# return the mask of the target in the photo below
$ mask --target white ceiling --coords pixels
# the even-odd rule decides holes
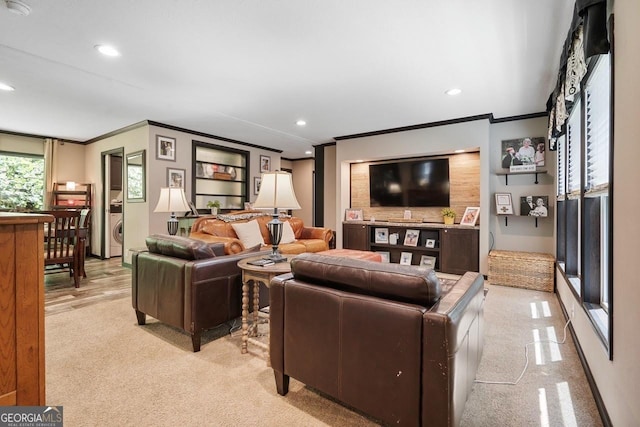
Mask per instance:
[[[560,52],[570,23],[574,0],[109,0],[21,0],[32,8],[30,16],[17,16],[0,3],[0,81],[15,87],[15,92],[0,92],[0,130],[85,141],[147,119],[183,128],[283,150],[284,157],[301,158],[314,145],[330,142],[334,137],[489,113],[498,118],[544,111],[547,98],[555,83]],[[117,58],[102,57],[93,47],[98,44],[113,44],[123,55]],[[464,90],[454,98],[443,93],[454,86]],[[300,118],[309,122],[305,128],[294,124]]]

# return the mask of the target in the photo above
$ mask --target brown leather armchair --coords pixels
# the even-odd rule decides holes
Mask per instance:
[[[274,278],[270,285],[270,355],[278,394],[287,395],[290,376],[380,421],[386,425],[434,426],[457,426],[473,383],[483,348],[483,320],[484,294],[483,277],[477,273],[467,273],[452,285],[442,285],[433,271],[424,267],[398,265],[312,254],[302,254],[291,260],[292,273]]]
[[[194,352],[200,351],[201,332],[240,316],[241,312],[241,271],[236,264],[241,259],[247,257],[261,255],[255,251],[247,251],[234,255],[225,256],[223,244],[211,244],[183,237],[164,235],[153,235],[146,238],[148,250],[135,252],[132,258],[132,303],[139,325],[145,325],[147,314],[170,325],[183,330],[191,335]]]

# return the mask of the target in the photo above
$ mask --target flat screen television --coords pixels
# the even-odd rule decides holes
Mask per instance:
[[[369,165],[370,207],[445,207],[450,205],[449,158],[439,158],[437,159],[425,159],[373,164]]]

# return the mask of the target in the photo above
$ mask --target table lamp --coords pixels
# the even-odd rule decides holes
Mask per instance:
[[[175,215],[175,212],[183,212],[190,211],[189,205],[186,199],[186,196],[182,188],[173,187],[171,188],[162,188],[158,202],[153,212],[170,212],[171,214],[170,218],[167,223],[168,231],[169,235],[176,235],[178,228],[178,221]]]
[[[272,246],[272,253],[268,258],[275,262],[282,262],[287,260],[278,252],[278,247],[282,236],[283,224],[279,217],[278,209],[299,209],[301,208],[296,198],[290,173],[279,171],[263,173],[262,177],[261,184],[258,196],[253,206],[254,209],[273,209],[273,218],[268,224]]]

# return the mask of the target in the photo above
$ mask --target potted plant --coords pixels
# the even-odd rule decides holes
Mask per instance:
[[[211,214],[213,215],[217,215],[218,209],[220,208],[220,204],[219,200],[216,200],[212,201],[208,201],[207,203],[207,207],[211,209]]]
[[[441,209],[441,213],[443,217],[444,223],[445,224],[450,225],[454,223],[454,221],[456,214],[454,210],[449,207],[448,207]]]

